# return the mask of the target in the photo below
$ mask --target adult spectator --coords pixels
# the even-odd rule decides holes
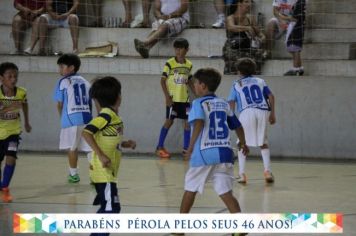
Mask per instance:
[[[94,18],[95,19],[93,23],[92,22],[92,26],[97,27],[101,27],[103,26],[102,11],[103,0],[90,0],[93,8]]]
[[[236,9],[233,15],[227,17],[226,29],[227,39],[223,48],[223,56],[225,63],[224,74],[231,74],[236,73],[234,64],[238,61],[239,58],[247,57],[252,58],[256,62],[257,68],[256,73],[260,75],[263,61],[263,57],[262,56],[263,52],[262,45],[265,40],[264,34],[260,31],[255,19],[250,13],[251,5],[251,0],[237,0]]]
[[[143,18],[141,23],[134,27],[141,28],[149,28],[149,14],[151,7],[151,0],[142,0],[142,12]],[[132,0],[124,0],[121,2],[123,2],[125,10],[125,19],[122,23],[120,27],[125,28],[130,28],[130,27],[132,20],[132,13],[131,4]]]
[[[228,16],[234,13],[236,5],[236,0],[214,0],[214,6],[217,14],[217,18],[215,23],[213,24],[212,25],[213,28],[224,28],[225,26],[225,20],[226,16]]]
[[[13,17],[12,28],[12,33],[14,41],[15,46],[15,50],[12,54],[21,54],[23,53],[22,49],[21,44],[22,33],[28,28],[32,26],[32,30],[31,41],[37,40],[38,36],[38,30],[39,16],[44,12],[45,8],[45,0],[14,0],[14,6],[19,12]]]
[[[59,27],[69,28],[72,40],[73,46],[73,53],[78,53],[78,47],[79,27],[78,29],[79,21],[79,17],[75,14],[79,4],[79,0],[46,0],[46,8],[48,13],[40,15],[39,24],[39,38],[40,44],[39,55],[48,55],[50,50],[46,46],[46,42],[48,38],[48,30]],[[34,46],[31,45],[31,48],[29,49],[29,53],[32,53]]]
[[[169,37],[174,36],[182,32],[186,27],[187,29],[190,20],[188,8],[189,0],[155,0],[155,16],[156,20],[152,25],[152,31],[144,41],[138,39],[134,39],[135,48],[138,53],[144,58],[149,58],[149,50],[160,40],[165,37]]]

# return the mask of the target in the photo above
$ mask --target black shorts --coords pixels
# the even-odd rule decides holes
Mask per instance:
[[[174,120],[175,118],[184,119],[184,120],[188,119],[188,113],[190,109],[190,103],[188,103],[174,102],[171,107],[166,107],[166,119]]]
[[[0,162],[2,162],[5,156],[11,156],[15,158],[17,158],[17,153],[20,140],[20,136],[18,135],[12,135],[7,138],[3,140],[0,140]]]
[[[97,194],[97,195],[93,203],[93,205],[100,205],[100,207],[97,213],[120,213],[121,209],[121,206],[119,200],[118,191],[116,183],[94,183],[95,187]]]

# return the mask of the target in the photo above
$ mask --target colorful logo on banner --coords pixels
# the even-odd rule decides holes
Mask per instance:
[[[13,232],[16,233],[60,233],[60,232],[57,228],[57,222],[55,218],[46,214],[14,214],[13,217]]]
[[[315,227],[315,229],[322,228],[328,228],[329,232],[331,233],[335,233],[342,232],[343,226],[343,215],[341,214],[329,214],[325,213],[311,214],[310,213],[304,214],[293,214],[289,213],[291,214],[287,214],[283,215],[288,219],[293,221],[293,227],[298,227],[298,225],[308,225],[312,227]]]

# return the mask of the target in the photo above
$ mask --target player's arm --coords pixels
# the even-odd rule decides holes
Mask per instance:
[[[109,167],[111,163],[111,162],[110,158],[108,158],[98,145],[96,141],[95,140],[93,133],[92,133],[86,129],[83,130],[82,135],[83,137],[87,143],[98,156],[100,161],[102,162],[102,166],[105,168]]]
[[[57,102],[57,110],[60,117],[61,117],[62,114],[63,104],[62,102]]]
[[[168,91],[167,84],[166,85],[167,78],[166,76],[162,76],[161,79],[160,84],[161,82],[161,87],[165,97],[166,102],[166,106],[170,107],[170,105],[171,107],[173,102],[171,97]]]
[[[193,132],[192,132],[190,141],[189,146],[185,155],[186,157],[190,157],[190,156],[192,152],[197,139],[202,131],[202,130],[204,126],[204,120],[200,119],[198,119],[194,121],[193,126]]]
[[[239,150],[242,150],[243,154],[246,155],[249,153],[249,149],[247,145],[246,144],[244,130],[242,126],[241,126],[237,128],[236,127],[235,132],[239,140],[238,146]]]
[[[24,118],[24,125],[26,132],[31,132],[32,128],[29,121],[29,108],[27,100],[26,101],[22,103],[22,107]]]
[[[275,98],[273,94],[271,92],[268,96],[268,99],[271,111],[270,110],[269,120],[270,124],[272,124],[276,123],[275,110]]]
[[[235,101],[228,101],[230,108],[232,111],[235,111]]]

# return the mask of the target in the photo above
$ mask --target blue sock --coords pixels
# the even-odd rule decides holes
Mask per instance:
[[[161,129],[158,143],[157,148],[162,148],[164,147],[164,143],[169,129],[168,129],[164,127],[161,128]]]
[[[7,165],[6,163],[4,170],[2,186],[2,188],[4,188],[8,187],[12,178],[15,168],[16,165]]]
[[[190,130],[184,130],[184,134],[183,145],[183,149],[186,150],[188,149],[190,141]]]

